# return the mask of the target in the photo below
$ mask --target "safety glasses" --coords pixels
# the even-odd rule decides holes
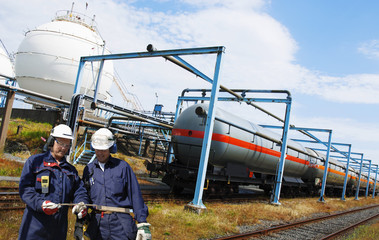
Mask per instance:
[[[58,145],[59,146],[63,148],[70,148],[71,146],[71,144],[66,144],[62,142],[57,139],[55,139],[55,141]]]

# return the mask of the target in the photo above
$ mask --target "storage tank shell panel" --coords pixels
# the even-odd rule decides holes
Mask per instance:
[[[12,62],[11,62],[9,57],[5,50],[4,50],[2,46],[0,48],[0,74],[9,77],[14,77],[14,73],[13,66]],[[0,76],[1,83],[3,83],[5,82],[5,78],[1,77]]]
[[[51,22],[40,26],[35,30],[29,31],[20,45],[15,60],[15,67],[16,79],[20,86],[22,88],[59,98],[66,100],[71,100],[76,80],[80,58],[82,56],[99,55],[103,54],[103,48],[104,42],[97,32],[84,24],[63,20],[55,20]],[[97,77],[99,63],[94,62],[93,65],[87,63],[83,72],[81,88],[81,93],[93,94],[94,81]],[[107,60],[104,65],[99,92],[99,99],[110,101],[110,95],[106,92],[110,89],[113,79],[113,63]],[[109,54],[109,51],[105,51],[104,54]],[[92,92],[87,90],[92,88]]]

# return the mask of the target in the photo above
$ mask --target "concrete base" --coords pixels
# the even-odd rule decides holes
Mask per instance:
[[[274,203],[276,202],[270,202],[271,205],[280,206],[281,206],[281,203],[280,202]]]
[[[208,210],[205,208],[189,204],[185,206],[184,209],[186,211],[188,211],[196,213],[199,215],[200,215],[206,212]]]

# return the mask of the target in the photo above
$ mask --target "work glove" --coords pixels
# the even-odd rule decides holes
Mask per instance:
[[[78,217],[78,219],[80,219],[84,218],[87,214],[87,208],[84,202],[81,202],[77,204],[72,208],[72,213],[77,215]]]
[[[44,213],[48,215],[52,215],[58,211],[61,206],[58,204],[52,202],[48,200],[45,200],[42,205],[42,209]]]
[[[137,223],[137,228],[138,228],[136,240],[151,240],[152,238],[151,233],[149,228],[150,224],[148,223],[139,223],[138,225]]]

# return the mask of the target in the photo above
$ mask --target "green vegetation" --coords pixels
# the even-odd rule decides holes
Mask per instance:
[[[379,233],[379,222],[377,222],[370,225],[366,225],[357,227],[348,237],[344,238],[346,240],[374,240],[378,239]]]
[[[44,123],[34,122],[22,119],[12,119],[8,127],[7,137],[5,149],[5,152],[11,153],[15,156],[25,159],[34,154],[41,153],[46,140],[48,137],[52,128],[52,124]]]
[[[5,159],[0,158],[0,176],[20,176],[22,171],[23,165],[24,164],[14,161],[9,161]]]

